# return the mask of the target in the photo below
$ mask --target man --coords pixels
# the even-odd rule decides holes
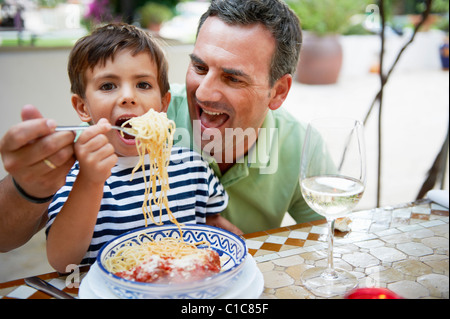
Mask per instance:
[[[199,26],[197,39],[186,78],[186,87],[171,86],[172,100],[167,116],[175,120],[180,133],[186,128],[190,137],[177,136],[179,145],[186,144],[201,152],[207,158],[230,196],[229,205],[222,215],[226,220],[218,219],[215,225],[245,233],[278,227],[287,210],[298,223],[321,218],[304,203],[299,186],[299,159],[305,128],[280,108],[291,87],[301,45],[301,32],[298,19],[282,0],[213,0],[209,9],[202,17]],[[45,212],[49,203],[39,204],[27,203],[18,194],[11,177],[15,178],[18,185],[30,187],[25,193],[37,197],[52,194],[64,183],[63,173],[72,160],[62,161],[63,156],[58,157],[57,174],[46,179],[55,186],[33,194],[32,189],[39,189],[40,179],[31,178],[36,171],[17,161],[17,153],[23,143],[51,133],[51,129],[35,136],[31,134],[23,137],[21,142],[8,143],[12,128],[0,142],[0,149],[4,163],[11,162],[12,171],[5,165],[10,175],[0,183],[0,251],[7,251],[23,244],[41,227],[46,218]],[[42,138],[40,157],[33,156],[44,171],[48,168],[48,156],[57,150],[67,150],[61,144],[48,151],[50,135]],[[3,203],[22,201],[25,209],[11,203],[12,210],[3,209]],[[28,173],[26,183],[22,184],[16,177]],[[15,235],[18,230],[22,235]]]
[[[186,89],[172,86],[172,102],[167,115],[175,120],[178,127],[189,128],[193,139],[189,144],[210,160],[210,164],[226,189],[230,197],[228,207],[221,215],[245,233],[278,227],[287,210],[298,223],[320,219],[304,202],[299,185],[299,160],[305,128],[280,108],[292,86],[292,77],[298,61],[301,41],[301,32],[298,19],[283,1],[273,0],[254,1],[224,0],[213,0],[209,9],[201,18],[196,41],[186,79]]]

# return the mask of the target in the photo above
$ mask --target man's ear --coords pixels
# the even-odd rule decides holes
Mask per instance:
[[[71,98],[72,105],[79,117],[83,122],[88,122],[92,121],[92,117],[90,115],[86,104],[83,98],[82,98],[77,94],[73,94]]]
[[[167,112],[171,99],[171,94],[172,93],[168,92],[162,97],[161,105],[162,103],[162,107],[161,112]]]
[[[272,95],[271,99],[269,103],[269,107],[271,110],[275,110],[279,108],[283,104],[286,99],[292,85],[292,81],[293,81],[292,77],[290,74],[286,74],[277,81],[276,82],[271,91],[271,95]]]

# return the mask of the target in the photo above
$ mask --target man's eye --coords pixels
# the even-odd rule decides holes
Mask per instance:
[[[196,72],[200,74],[204,74],[207,73],[208,69],[206,66],[198,64],[193,64],[193,66]]]
[[[241,83],[241,81],[239,79],[232,76],[228,76],[227,79],[229,82],[236,83]]]
[[[117,87],[112,83],[105,83],[101,85],[100,89],[106,91],[112,90]]]
[[[145,82],[142,82],[138,83],[137,87],[140,89],[151,89],[152,87],[149,83]]]

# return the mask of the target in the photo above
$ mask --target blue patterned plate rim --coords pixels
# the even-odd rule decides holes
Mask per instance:
[[[208,231],[222,232],[231,237],[242,244],[243,248],[243,256],[238,260],[236,260],[236,265],[224,271],[200,280],[183,284],[157,284],[142,282],[128,280],[118,276],[108,271],[102,264],[101,257],[107,246],[116,241],[120,241],[120,239],[134,233],[143,233],[155,230],[161,231],[168,230],[179,230],[176,225],[166,224],[161,226],[155,225],[140,228],[126,232],[106,242],[101,248],[96,258],[98,265],[102,272],[116,280],[122,282],[135,285],[142,288],[149,287],[157,289],[158,288],[163,288],[174,287],[184,289],[192,287],[194,285],[200,285],[213,280],[218,277],[224,277],[238,268],[242,266],[247,255],[247,248],[244,240],[239,236],[227,230],[213,226],[202,224],[185,224],[181,229],[190,230],[191,228]],[[215,250],[229,255],[226,251],[214,248]]]

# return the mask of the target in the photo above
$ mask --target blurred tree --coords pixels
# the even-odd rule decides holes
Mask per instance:
[[[61,3],[65,3],[67,1],[65,0],[38,0],[37,3],[39,7],[53,8],[57,6],[57,5]]]
[[[183,2],[183,0],[150,0],[152,1],[146,0],[135,0],[137,3],[137,7],[141,7],[150,2],[162,4],[167,6],[171,8],[172,9],[174,9],[178,3]]]
[[[152,1],[146,0],[109,0],[110,6],[114,15],[118,17],[123,21],[131,24],[131,23],[135,22],[136,18],[137,11],[141,8],[151,3],[159,4],[167,6],[174,14],[176,5],[181,2],[186,0],[150,0]]]
[[[114,3],[114,12],[122,18],[120,19],[124,22],[131,24],[134,22],[134,18],[137,4],[138,1],[134,0],[115,0]]]

